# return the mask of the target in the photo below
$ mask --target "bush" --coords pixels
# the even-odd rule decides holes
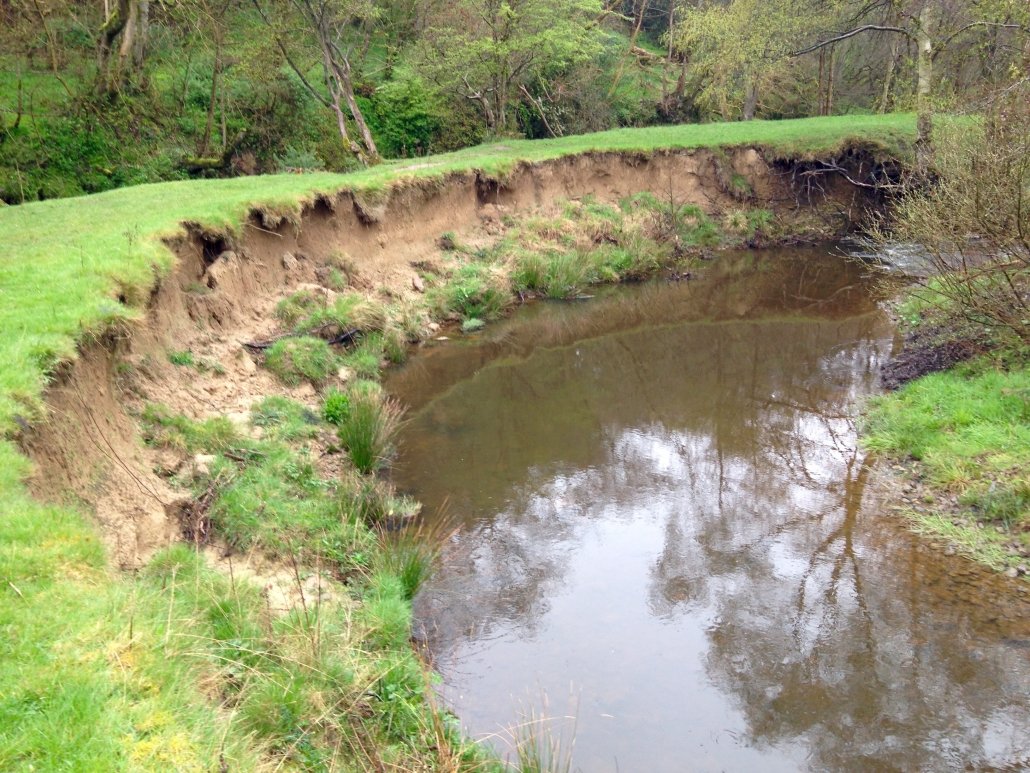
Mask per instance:
[[[1030,214],[1026,196],[1030,186],[1030,164],[1026,162],[1030,138],[1030,86],[1025,83],[1017,88],[1009,89],[985,118],[941,122],[934,135],[935,177],[902,196],[892,209],[893,220],[876,237],[882,246],[898,240],[920,244],[925,250],[924,278],[917,280],[934,305],[955,310],[963,318],[1030,344]]]
[[[424,155],[434,148],[436,139],[442,124],[442,112],[435,97],[422,80],[412,75],[404,78],[388,82],[378,87],[371,101],[372,109],[367,115],[380,150],[386,157],[403,157]]]
[[[310,337],[284,338],[274,344],[267,352],[265,365],[287,386],[296,386],[306,380],[318,386],[327,381],[335,372],[338,365],[338,359],[326,342],[321,339]]]

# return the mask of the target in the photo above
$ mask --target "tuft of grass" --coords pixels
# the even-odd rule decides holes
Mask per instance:
[[[441,315],[456,314],[463,318],[496,319],[512,302],[511,289],[507,275],[501,268],[476,262],[463,264],[451,275],[445,285],[434,293]]]
[[[285,441],[291,441],[315,438],[319,433],[319,417],[312,410],[298,402],[284,396],[274,395],[264,398],[250,409],[254,426],[262,427],[266,432],[266,436]]]
[[[158,404],[149,404],[144,410],[140,418],[143,430],[142,434],[145,441],[154,446],[174,449],[190,453],[206,452],[211,453],[221,453],[231,449],[248,448],[252,443],[241,436],[237,427],[225,417],[215,417],[201,421],[193,421],[184,416],[172,412],[168,407]]]
[[[386,323],[386,310],[379,304],[375,303],[356,292],[345,292],[337,297],[331,305],[323,304],[313,309],[294,323],[294,331],[331,339],[343,333],[352,332],[381,331]]]
[[[363,473],[368,474],[382,467],[394,452],[394,443],[402,422],[403,408],[395,401],[378,394],[352,390],[348,416],[338,427],[339,438],[356,469]]]
[[[191,351],[187,350],[182,351],[172,351],[168,353],[168,360],[174,365],[182,367],[192,367],[196,364],[194,356]]]
[[[308,336],[280,339],[266,353],[265,366],[285,384],[289,386],[296,386],[305,381],[309,381],[317,387],[326,382],[336,372],[339,362],[338,358],[324,340]]]
[[[326,298],[325,294],[310,290],[303,290],[291,294],[279,301],[274,311],[274,316],[289,327],[319,309],[325,308]]]
[[[380,533],[380,549],[373,564],[373,569],[399,579],[404,598],[412,600],[422,585],[431,575],[440,556],[442,547],[452,531],[446,520],[439,518],[431,522],[424,521],[398,530]]]

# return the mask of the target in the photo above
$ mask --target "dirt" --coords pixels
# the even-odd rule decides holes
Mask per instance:
[[[404,180],[385,199],[363,203],[347,192],[307,207],[297,222],[259,212],[253,213],[237,238],[192,227],[169,243],[177,257],[176,269],[153,288],[144,320],[119,334],[83,344],[78,359],[63,366],[46,395],[50,416],[27,433],[22,445],[36,465],[30,487],[38,498],[76,502],[92,512],[113,562],[126,570],[140,567],[158,550],[181,537],[179,517],[186,502],[164,479],[186,461],[167,451],[149,450],[141,441],[137,417],[147,403],[161,403],[196,420],[215,415],[246,416],[252,404],[270,394],[285,394],[315,408],[320,398],[310,386],[288,390],[258,365],[243,343],[270,337],[277,329],[272,313],[277,302],[299,285],[318,285],[329,261],[343,257],[357,270],[351,286],[397,299],[418,296],[421,283],[416,267],[440,261],[439,236],[450,231],[465,244],[487,244],[503,231],[506,215],[556,208],[558,201],[589,196],[610,204],[644,190],[699,206],[714,215],[743,206],[739,192],[726,190],[727,167],[748,181],[748,205],[772,209],[780,222],[805,233],[844,229],[873,203],[866,192],[838,181],[825,185],[825,196],[803,206],[787,175],[765,162],[758,151],[743,148],[726,156],[705,151],[642,155],[591,154],[520,167],[502,181],[467,172],[434,181]],[[186,350],[215,369],[172,365],[168,353]],[[253,575],[282,587],[282,567]]]
[[[956,364],[970,359],[987,351],[987,346],[985,342],[955,336],[942,328],[927,326],[913,331],[906,335],[902,349],[881,367],[881,385],[888,390],[895,390],[909,382],[928,374],[947,370]]]

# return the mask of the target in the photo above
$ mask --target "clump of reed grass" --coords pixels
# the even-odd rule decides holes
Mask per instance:
[[[338,436],[356,469],[365,474],[373,472],[387,463],[395,449],[395,440],[402,424],[404,411],[401,405],[391,398],[361,390],[351,390],[350,408],[346,417],[338,426]]]

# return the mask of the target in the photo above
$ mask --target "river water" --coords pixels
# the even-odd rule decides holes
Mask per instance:
[[[512,725],[536,715],[581,771],[825,770],[932,770],[1030,766],[1030,600],[1024,582],[985,574],[963,558],[945,556],[908,534],[890,514],[893,504],[856,442],[856,414],[896,341],[862,267],[824,249],[734,253],[716,258],[694,281],[626,286],[574,303],[536,303],[480,334],[430,346],[392,376],[387,387],[412,407],[394,480],[454,526],[440,569],[416,599],[417,622],[442,680],[439,691],[468,734],[508,751]]]

